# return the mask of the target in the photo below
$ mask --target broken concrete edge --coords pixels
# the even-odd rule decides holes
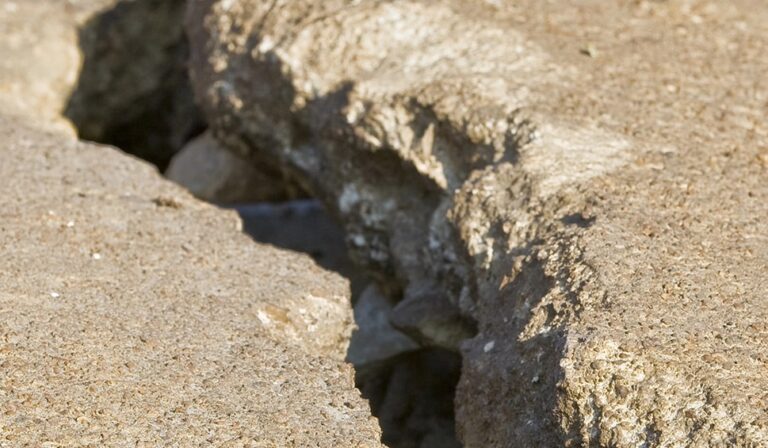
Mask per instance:
[[[291,440],[300,445],[379,447],[379,426],[354,385],[352,367],[343,361],[352,324],[348,287],[341,277],[319,269],[309,257],[257,244],[242,233],[237,215],[199,201],[158,174],[155,168],[109,147],[80,142],[45,125],[30,125],[28,118],[0,115],[0,132],[3,136],[2,193],[6,203],[2,246],[16,255],[6,258],[0,300],[8,305],[4,315],[6,379],[16,384],[9,389],[2,423],[4,441],[33,444],[48,440],[76,445],[93,439],[86,428],[106,426],[99,430],[101,443],[143,443],[246,440],[279,445]],[[34,423],[24,416],[34,412],[45,424]]]
[[[213,131],[228,148],[240,154],[258,154],[294,172],[346,223],[349,244],[353,257],[378,277],[385,289],[416,295],[424,278],[443,277],[438,283],[455,283],[449,290],[469,283],[456,260],[465,249],[451,246],[451,229],[444,218],[451,206],[450,192],[459,188],[471,172],[500,163],[516,163],[521,157],[530,162],[520,172],[538,179],[533,183],[546,195],[562,184],[587,179],[599,174],[596,164],[614,168],[626,162],[626,157],[616,156],[616,163],[606,163],[629,144],[587,129],[569,130],[567,126],[532,126],[533,118],[513,105],[500,105],[500,99],[480,98],[488,103],[488,118],[440,101],[440,92],[449,92],[458,86],[442,85],[435,93],[427,89],[414,99],[409,91],[392,97],[393,105],[385,104],[390,93],[383,88],[381,102],[376,101],[379,79],[373,78],[356,85],[343,79],[354,79],[355,64],[346,64],[354,73],[327,72],[328,79],[313,79],[312,68],[300,64],[305,53],[324,50],[320,42],[297,37],[296,49],[276,47],[272,43],[294,37],[275,22],[301,7],[291,6],[288,13],[270,15],[265,23],[238,23],[240,13],[256,16],[267,6],[260,4],[247,14],[245,6],[196,1],[191,11],[215,10],[223,30],[235,23],[253,34],[239,30],[237,37],[224,36],[218,46],[208,48],[200,14],[188,15],[188,35],[200,44],[192,56],[193,77],[197,77],[197,97],[214,123]],[[607,148],[607,155],[595,154],[592,159],[569,157],[553,168],[547,156],[551,143],[579,141],[587,153]],[[445,8],[410,4],[416,14],[407,20],[417,22],[436,10],[468,32],[484,27],[462,19]],[[323,12],[336,11],[338,1],[316,7],[320,19],[303,32],[306,36],[324,26]],[[345,24],[344,29],[368,25],[363,6]],[[541,51],[527,45],[521,36],[510,36],[532,54],[532,63],[541,65]],[[469,292],[439,291],[452,297],[454,305]],[[231,112],[243,107],[243,95],[253,117]],[[537,78],[549,65],[544,66],[521,79]],[[321,91],[302,91],[314,82],[323,84]],[[248,72],[249,78],[234,78],[227,75],[235,71]],[[370,8],[384,15],[392,7],[380,5]],[[260,36],[258,26],[269,28],[268,35]],[[426,272],[432,267],[441,265],[440,272]],[[341,52],[354,54],[354,48],[345,47]],[[500,121],[493,116],[497,111],[506,117]],[[229,47],[254,50],[238,53]],[[591,150],[593,141],[606,143]],[[463,112],[472,116],[464,122],[460,116]],[[557,76],[550,74],[541,79],[550,81]],[[402,252],[392,256],[392,246]],[[360,151],[346,151],[350,144]],[[332,160],[344,156],[344,164]],[[216,62],[204,58],[210,53]],[[471,253],[483,248],[469,247]],[[561,150],[566,157],[570,147]],[[340,32],[336,24],[332,32]]]
[[[57,147],[77,157],[79,152],[87,155],[83,161],[77,160],[72,165],[94,172],[94,168],[89,166],[89,162],[97,159],[96,153],[103,150],[105,160],[116,160],[113,165],[126,165],[119,170],[138,178],[124,183],[127,187],[116,193],[106,191],[102,192],[105,197],[119,197],[131,201],[146,200],[160,211],[164,209],[183,214],[185,219],[193,221],[197,214],[202,226],[212,231],[217,230],[217,239],[233,241],[230,246],[242,248],[236,252],[251,258],[254,252],[262,251],[277,259],[289,257],[287,252],[254,241],[243,233],[242,222],[236,211],[223,209],[215,205],[196,199],[187,190],[172,182],[164,179],[155,167],[132,155],[124,153],[117,148],[74,139],[67,133],[43,123],[30,121],[25,114],[1,114],[3,125],[13,128],[8,137],[13,138],[7,146],[15,145],[32,151],[43,152],[39,157],[51,158]],[[259,320],[264,324],[294,325],[298,329],[305,326],[304,331],[315,332],[315,336],[299,331],[293,334],[293,340],[309,344],[313,347],[309,352],[337,360],[343,359],[346,354],[348,341],[353,328],[348,283],[337,274],[321,269],[308,255],[291,252],[289,256],[301,262],[302,266],[298,271],[312,272],[314,288],[324,292],[322,297],[312,295],[310,288],[306,296],[298,299],[303,305],[280,307],[259,311]],[[78,197],[87,197],[98,192],[75,185],[68,188]],[[107,184],[110,176],[118,173],[101,172],[90,182],[99,182],[103,185]],[[73,184],[68,173],[53,173],[53,177],[60,177],[65,185]],[[39,135],[45,144],[41,148],[35,144]],[[25,169],[25,165],[19,165],[16,174]],[[315,337],[326,332],[330,337]],[[313,325],[306,325],[307,319],[314,321]],[[181,247],[182,251],[188,251],[191,247]],[[294,271],[282,269],[283,274]],[[330,305],[329,310],[324,310],[325,304]],[[164,221],[169,216],[161,216]],[[319,319],[322,314],[327,319]],[[336,334],[339,328],[343,332]]]
[[[290,140],[290,131],[271,133],[273,129],[283,129],[291,119],[280,115],[294,106],[289,103],[281,105],[282,97],[274,93],[288,91],[293,87],[279,84],[281,80],[301,72],[301,68],[278,69],[280,54],[267,49],[265,55],[240,58],[223,51],[214,54],[221,58],[221,66],[225,73],[232,70],[244,70],[256,78],[257,82],[270,85],[270,97],[261,97],[248,105],[260,109],[255,114],[267,122],[264,130],[259,129],[260,121],[239,121],[249,116],[229,113],[229,108],[242,103],[240,88],[246,89],[246,84],[239,85],[208,71],[208,54],[193,53],[193,72],[201,89],[197,92],[200,97],[213,100],[206,102],[208,115],[221,140],[240,151],[248,151],[249,146],[262,149],[281,163],[300,172],[307,181],[321,183],[320,187],[315,186],[314,191],[346,222],[351,251],[385,284],[406,284],[406,298],[399,307],[413,302],[417,308],[429,307],[425,297],[433,297],[439,302],[450,296],[453,303],[436,303],[423,313],[401,312],[402,318],[394,322],[402,328],[410,329],[430,342],[457,350],[461,340],[470,337],[472,333],[464,330],[461,317],[451,318],[451,313],[441,321],[431,325],[440,314],[431,312],[461,306],[466,314],[473,315],[474,303],[495,297],[495,292],[473,290],[471,276],[480,277],[475,288],[480,289],[485,284],[493,284],[492,280],[486,278],[492,263],[505,260],[505,253],[500,250],[493,255],[492,247],[485,247],[486,241],[504,241],[500,235],[486,234],[484,240],[476,241],[477,229],[472,227],[462,242],[461,235],[452,237],[453,229],[461,230],[461,207],[455,205],[450,193],[441,193],[441,188],[449,191],[448,182],[456,189],[472,171],[480,172],[477,162],[461,160],[461,145],[482,148],[480,153],[489,152],[493,155],[486,162],[494,166],[493,160],[511,160],[500,168],[517,170],[509,178],[526,179],[511,162],[518,150],[519,140],[536,140],[541,135],[535,135],[529,120],[514,118],[508,122],[508,141],[482,143],[459,137],[463,130],[436,117],[433,112],[416,105],[417,110],[412,112],[411,120],[425,121],[418,126],[426,130],[421,137],[427,151],[441,148],[440,142],[449,146],[456,137],[461,140],[444,153],[434,155],[434,159],[444,161],[453,159],[451,166],[458,170],[441,179],[430,173],[440,168],[423,165],[429,172],[420,174],[421,164],[401,170],[395,168],[400,164],[413,162],[396,156],[393,160],[385,160],[387,151],[377,151],[374,156],[363,148],[361,158],[377,157],[384,167],[377,167],[388,174],[398,173],[398,178],[386,179],[374,172],[355,172],[356,167],[364,166],[366,161],[350,156],[351,161],[345,162],[351,172],[339,175],[322,171],[335,164],[322,151],[339,151],[332,142],[324,140],[319,126],[344,130],[346,123],[323,123],[313,130],[321,135],[320,142],[297,147],[301,142],[271,140],[282,137]],[[378,121],[408,122],[408,118],[397,117],[399,113],[409,114],[409,102],[405,100],[396,104],[394,112],[374,103],[369,104],[368,117],[357,115],[356,124],[369,119],[376,127]],[[390,144],[382,139],[390,138],[397,142],[398,136],[389,136],[382,130],[384,135],[369,136],[351,133],[342,145],[349,145],[350,141],[373,152],[379,147],[386,148]],[[538,390],[530,390],[531,395],[518,397],[530,413],[541,419],[550,409]],[[205,31],[199,25],[203,19],[193,13],[187,22],[197,48],[210,48],[203,37],[198,35]],[[449,282],[460,287],[451,294],[441,285],[432,284],[425,287],[416,287],[424,277],[449,277]],[[518,188],[514,195],[517,202],[529,198],[534,187],[532,182],[514,181],[510,185]],[[471,222],[501,228],[505,223],[497,216],[475,216]],[[391,260],[387,241],[397,237],[398,229],[406,229],[401,243],[395,242],[396,249],[402,249],[401,253],[392,255],[396,260]],[[463,396],[458,396],[457,406],[462,412],[461,417],[466,420],[485,413],[462,405]],[[407,260],[411,254],[417,254],[422,251],[429,253],[436,263],[424,262],[421,254],[410,257],[417,261],[399,267],[397,257]],[[321,103],[317,107],[331,118],[342,111],[335,109],[337,103],[331,102],[327,111]],[[560,432],[554,427],[533,427],[528,440],[537,440],[532,434],[544,429],[550,434]],[[542,378],[542,388],[553,387],[558,378]],[[472,204],[477,207],[464,209],[466,213],[482,214],[482,205]],[[444,272],[425,272],[424,267],[431,264]],[[443,219],[449,212],[457,218],[450,224]],[[235,13],[225,13],[226,20],[237,20]],[[280,41],[280,37],[260,37],[264,41]],[[428,235],[407,235],[415,229]],[[424,250],[423,240],[430,240],[429,250]],[[321,184],[328,175],[330,187]],[[539,410],[534,410],[530,403],[539,403]],[[472,445],[470,436],[465,435],[465,441]],[[475,385],[465,386],[465,390],[470,391]],[[423,316],[423,321],[412,323],[408,320],[419,320]],[[542,169],[542,175],[549,175],[548,170]],[[583,136],[582,141],[589,141],[590,136]],[[409,205],[408,198],[418,198]],[[250,48],[241,54],[251,55]],[[461,265],[469,261],[470,269]],[[480,384],[494,383],[480,380]],[[551,359],[556,360],[558,355],[553,354]],[[314,148],[315,144],[328,145]],[[389,114],[394,114],[397,118],[391,119]],[[254,5],[244,5],[245,10]],[[486,340],[484,347],[491,347]],[[195,61],[196,56],[205,59]],[[379,125],[387,129],[389,124]],[[352,183],[340,183],[352,179]],[[397,290],[397,286],[388,288]]]
[[[651,244],[637,236],[645,233],[639,223],[662,210],[655,197],[635,185],[686,203],[672,183],[708,172],[696,153],[666,161],[673,168],[660,172],[653,161],[669,156],[669,143],[635,139],[629,123],[599,126],[562,106],[562,100],[591,105],[612,97],[587,81],[601,74],[558,63],[541,47],[506,22],[488,19],[480,3],[445,2],[279,2],[202,0],[193,4],[186,22],[194,47],[192,66],[196,91],[218,136],[234,151],[259,153],[297,173],[346,224],[351,252],[376,275],[386,291],[417,301],[428,294],[439,296],[477,321],[479,334],[460,345],[465,363],[457,401],[459,430],[468,446],[505,445],[522,440],[530,446],[580,445],[625,446],[735,440],[749,446],[767,439],[768,425],[756,415],[755,391],[727,394],[720,385],[725,379],[742,385],[738,374],[717,371],[699,353],[728,350],[721,342],[712,343],[690,301],[657,303],[658,285],[682,280],[674,266],[699,260],[692,249],[687,259],[662,258]],[[668,266],[669,277],[645,275],[643,285],[630,284],[641,272],[618,248],[631,243],[641,258]],[[664,321],[664,314],[682,313],[676,325],[700,344],[692,352]],[[663,240],[672,247],[694,247],[705,235],[687,232]],[[754,196],[755,185],[743,185],[735,201],[758,214],[762,209],[738,198]],[[741,328],[742,352],[755,351],[747,330]],[[710,282],[716,294],[730,290],[727,282]],[[757,262],[743,263],[747,275],[755,276]],[[740,355],[745,365],[754,366],[755,353]],[[715,302],[720,313],[731,314],[726,302]],[[635,206],[628,220],[622,200]],[[740,304],[757,296],[740,296]]]
[[[375,99],[376,77],[356,85],[331,71],[331,80],[312,79],[311,68],[301,66],[302,57],[323,44],[297,37],[296,49],[272,46],[293,31],[280,29],[281,19],[302,6],[281,7],[289,13],[271,14],[264,23],[249,22],[240,16],[257,16],[266,5],[231,5],[210,1],[195,3],[188,14],[188,33],[196,44],[191,65],[199,99],[213,125],[212,131],[230,150],[239,154],[257,154],[296,173],[346,225],[348,244],[354,259],[369,269],[386,293],[405,296],[404,303],[424,302],[423,297],[448,298],[443,310],[451,315],[450,307],[464,307],[465,314],[477,294],[465,262],[487,270],[494,256],[492,247],[476,233],[463,242],[455,233],[458,225],[445,217],[456,213],[453,193],[484,167],[512,167],[522,181],[510,186],[531,197],[553,195],[561,185],[590,179],[604,170],[614,169],[629,161],[622,153],[630,143],[598,131],[566,125],[534,125],[538,120],[520,108],[504,112],[496,99],[480,98],[490,102],[488,117],[474,115],[463,106],[458,113],[447,103],[441,105],[439,92],[421,92],[417,98],[409,97],[410,91],[392,97],[393,105],[386,104],[389,92],[385,90],[379,104]],[[447,334],[436,327],[427,341],[457,350],[459,341],[472,333],[471,325],[447,316]],[[497,30],[470,22],[461,23],[461,17],[446,8],[410,4],[418,13],[407,20],[418,21],[436,10],[459,28],[493,34]],[[221,26],[225,34],[234,23],[242,27],[236,36],[223,35],[218,47],[206,40],[204,21],[211,27]],[[511,36],[532,54],[531,63],[542,65],[541,51],[526,43],[521,36]],[[343,29],[370,25],[362,7]],[[302,91],[304,76],[311,82],[323,82],[326,93]],[[340,11],[330,4],[315,7],[321,20],[313,23],[311,30],[323,27],[323,11]],[[522,79],[535,78],[551,66],[546,64]],[[231,113],[243,106],[245,96],[250,114]],[[246,71],[250,77],[232,78],[229,72]],[[377,5],[372,10],[384,14],[391,6]],[[568,156],[573,146],[578,144],[580,157]],[[491,113],[500,111],[506,118],[499,123]],[[457,115],[466,112],[472,116],[466,123]],[[259,35],[265,27],[276,35]],[[550,158],[553,147],[563,153]],[[355,48],[344,48],[342,52],[355,53]],[[553,166],[550,160],[565,159]],[[550,73],[543,80],[557,78]],[[402,327],[418,328],[406,322]],[[333,91],[334,80],[341,84]],[[458,86],[445,85],[446,91]]]

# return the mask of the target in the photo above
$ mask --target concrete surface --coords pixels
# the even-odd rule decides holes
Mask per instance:
[[[202,203],[161,177],[154,169],[112,148],[80,143],[61,133],[33,126],[17,118],[0,117],[0,195],[3,199],[0,223],[0,443],[4,446],[303,446],[378,446],[379,428],[354,386],[351,367],[343,363],[352,322],[348,285],[342,278],[318,268],[310,258],[253,243],[241,230],[238,215]]]
[[[408,300],[438,297],[478,323],[478,334],[453,348],[463,355],[463,370],[456,401],[458,433],[466,446],[663,446],[667,447],[760,446],[768,444],[766,267],[768,263],[768,183],[768,131],[765,120],[768,97],[768,10],[764,2],[699,0],[618,2],[350,1],[193,1],[186,23],[192,43],[192,69],[195,91],[219,140],[241,153],[246,149],[293,171],[345,224],[352,257],[368,269],[388,294]]]

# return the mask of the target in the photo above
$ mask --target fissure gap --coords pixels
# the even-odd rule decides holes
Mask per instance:
[[[73,122],[81,139],[113,145],[165,169],[173,156],[190,139],[204,130],[205,124],[195,104],[186,66],[189,52],[183,22],[186,0],[137,0],[117,2],[113,7],[92,18],[82,26],[78,34],[80,48],[84,59],[77,86],[69,100],[63,114]]]
[[[370,402],[373,414],[379,418],[383,433],[383,443],[392,448],[446,448],[461,447],[455,436],[453,399],[461,368],[461,357],[456,353],[442,349],[423,347],[395,329],[390,323],[389,313],[400,297],[385,297],[366,274],[360,271],[347,256],[344,233],[317,201],[312,199],[277,169],[239,158],[223,148],[205,131],[206,125],[194,102],[187,72],[188,45],[183,30],[183,17],[186,0],[135,0],[120,2],[88,22],[79,33],[84,63],[77,88],[71,97],[65,113],[76,127],[81,138],[113,145],[152,163],[201,199],[238,210],[244,224],[244,230],[257,241],[308,254],[320,265],[350,279],[357,326],[351,341],[347,359],[355,366],[357,387]]]

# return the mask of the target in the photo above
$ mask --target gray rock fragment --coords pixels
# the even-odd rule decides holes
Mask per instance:
[[[419,345],[410,338],[393,327],[390,321],[392,314],[392,307],[387,298],[382,295],[374,285],[370,285],[365,289],[357,300],[354,309],[354,314],[357,327],[353,332],[350,341],[350,345],[347,355],[347,361],[357,366],[363,366],[371,363],[383,361],[403,353],[418,349]]]

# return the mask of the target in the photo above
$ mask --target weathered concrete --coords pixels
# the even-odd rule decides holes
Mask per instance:
[[[478,335],[462,343],[463,373],[456,401],[459,432],[466,446],[760,446],[768,443],[767,319],[765,292],[768,238],[764,222],[768,213],[768,131],[764,119],[768,97],[768,22],[765,4],[753,0],[608,3],[603,2],[367,1],[244,1],[194,0],[188,19],[195,89],[217,136],[239,153],[255,153],[295,172],[345,223],[353,255],[372,272],[391,295],[403,292],[406,300],[439,297],[478,322]]]
[[[34,129],[20,119],[0,116],[0,197],[4,198],[0,228],[0,404],[0,444],[12,446],[303,446],[348,447],[378,446],[379,428],[353,384],[351,366],[342,363],[352,323],[348,284],[338,276],[321,270],[309,258],[257,244],[242,233],[237,215],[206,205],[159,176],[154,169],[111,148],[80,143],[58,132]]]
[[[5,102],[4,108],[6,115],[11,110],[16,114],[23,114],[54,123],[63,131],[74,132],[66,121],[60,118],[69,91],[76,82],[80,59],[78,51],[75,20],[65,7],[64,2],[47,2],[32,0],[4,2],[0,7],[0,57],[0,101]]]

